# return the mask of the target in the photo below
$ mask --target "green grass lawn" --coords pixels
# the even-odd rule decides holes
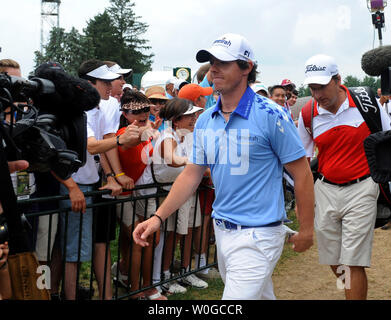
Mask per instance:
[[[284,249],[278,262],[274,272],[278,272],[279,266],[285,263],[290,258],[299,254],[292,249],[290,244],[285,243]],[[299,230],[299,226],[294,210],[291,210],[287,212],[288,219],[289,219],[293,222],[289,224],[287,224],[287,226],[293,230],[297,231]]]

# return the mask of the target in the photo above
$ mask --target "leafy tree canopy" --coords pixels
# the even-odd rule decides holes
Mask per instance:
[[[40,65],[41,63],[49,61],[55,61],[61,64],[66,71],[76,76],[78,68],[83,61],[89,59],[93,53],[92,41],[79,33],[75,28],[72,28],[70,32],[65,32],[64,28],[56,28],[56,27],[51,30],[49,40],[45,47],[45,52],[43,55],[38,51],[35,52],[35,59],[36,67]]]
[[[35,53],[35,62],[37,66],[43,62],[51,60],[59,62],[70,73],[76,75],[78,68],[83,61],[93,58],[103,60],[109,60],[117,62],[121,67],[128,68],[132,68],[135,73],[143,73],[147,71],[151,68],[153,54],[145,53],[152,48],[148,44],[148,40],[141,38],[148,29],[147,24],[140,21],[140,17],[135,15],[134,8],[135,4],[129,0],[110,0],[110,6],[102,13],[97,15],[88,21],[85,29],[83,30],[84,34],[80,34],[74,27],[69,33],[61,28],[52,28],[48,42],[44,47],[44,55],[37,51]]]
[[[344,78],[343,83],[346,87],[368,86],[370,87],[376,92],[377,88],[380,88],[380,78],[375,79],[377,78],[366,76],[361,80],[354,76],[349,75]],[[297,96],[301,97],[310,96],[311,92],[308,86],[300,86],[298,89],[299,95]]]

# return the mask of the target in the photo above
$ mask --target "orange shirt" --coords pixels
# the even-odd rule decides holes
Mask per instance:
[[[148,162],[148,158],[152,156],[153,151],[153,147],[151,141],[149,140],[141,143],[134,147],[125,150],[120,145],[118,148],[119,156],[122,168],[124,173],[128,176],[133,179],[135,183],[139,179],[147,165]],[[120,135],[125,132],[126,127],[122,127],[124,128],[119,129],[116,135]]]

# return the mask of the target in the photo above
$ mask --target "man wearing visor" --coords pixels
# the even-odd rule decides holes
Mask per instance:
[[[119,78],[119,75],[109,70],[108,66],[101,61],[97,60],[88,60],[82,64],[79,70],[79,77],[88,80],[96,88],[100,95],[102,100],[108,100],[110,96],[112,88],[112,81]],[[119,145],[123,145],[132,144],[135,139],[135,135],[131,128],[127,128],[123,134],[119,136],[99,141],[94,136],[88,137],[88,150],[91,154],[95,154],[105,152]],[[88,72],[83,72],[83,67],[88,68],[89,64],[100,65],[100,66]],[[95,112],[96,109],[90,110]]]
[[[113,137],[118,129],[120,116],[121,116],[120,107],[120,99],[122,95],[123,91],[123,86],[126,84],[125,79],[127,77],[132,73],[132,69],[123,69],[116,63],[112,61],[103,61],[108,66],[108,70],[116,74],[117,74],[117,78],[111,81],[111,89],[109,98],[106,100],[102,99],[99,105],[108,124],[112,126],[111,132],[113,133],[108,137]]]
[[[313,212],[314,208],[312,176],[303,147],[292,120],[281,107],[264,97],[256,94],[247,84],[256,80],[256,67],[253,50],[245,38],[237,34],[225,34],[214,41],[210,49],[199,51],[196,56],[198,62],[211,62],[210,72],[214,87],[220,94],[216,105],[204,111],[198,119],[194,132],[194,142],[192,154],[186,167],[176,180],[168,196],[152,218],[137,226],[133,234],[136,242],[147,246],[146,237],[159,228],[161,222],[181,206],[196,190],[206,169],[210,168],[216,194],[212,215],[214,222],[219,270],[225,285],[222,299],[275,299],[271,277],[275,266],[282,252],[286,233],[290,231],[282,223],[286,218],[282,185],[283,166],[290,172],[295,182],[300,228],[299,232],[289,238],[294,250],[300,252],[307,250],[313,244]]]
[[[101,100],[99,107],[101,109],[107,128],[106,133],[103,138],[108,139],[115,137],[119,127],[121,114],[120,100],[123,93],[123,88],[126,84],[125,79],[127,77],[132,73],[132,69],[123,69],[116,62],[110,61],[104,61],[110,71],[118,75],[118,77],[111,82],[112,87],[109,99],[107,100]],[[132,189],[134,185],[134,181],[128,177],[124,176],[115,177],[117,181],[124,189]],[[111,171],[116,175],[121,172],[116,172],[114,163],[117,160],[112,158],[116,156],[117,151],[116,148],[111,148],[106,154],[111,167]],[[108,198],[108,195],[104,195],[103,198]],[[135,132],[137,128],[133,128]],[[105,209],[105,207],[101,207],[99,208]]]

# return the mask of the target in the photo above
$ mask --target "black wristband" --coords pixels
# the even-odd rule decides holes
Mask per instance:
[[[162,227],[163,223],[163,220],[159,215],[153,214],[149,217],[152,218],[154,216],[155,216],[160,220],[161,224]]]
[[[119,146],[121,146],[124,145],[119,142],[120,135],[118,135],[116,139],[117,145]]]
[[[106,179],[110,177],[115,177],[115,174],[112,172],[109,173],[105,175]]]
[[[7,265],[7,261],[6,261],[0,266],[0,270],[4,269]]]

